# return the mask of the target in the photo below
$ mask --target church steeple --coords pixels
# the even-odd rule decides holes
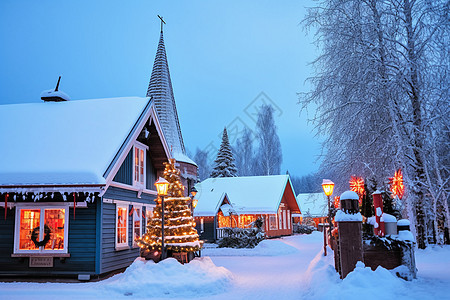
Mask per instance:
[[[152,97],[154,102],[157,113],[166,139],[173,152],[185,154],[185,149],[180,127],[175,101],[172,86],[165,48],[163,36],[163,23],[165,24],[164,20],[158,15],[161,20],[161,30],[159,42],[147,93],[147,97]]]

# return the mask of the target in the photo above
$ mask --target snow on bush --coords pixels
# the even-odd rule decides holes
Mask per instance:
[[[128,267],[124,273],[115,276],[106,282],[103,287],[108,290],[117,292],[123,295],[141,297],[189,297],[222,293],[228,289],[232,280],[232,273],[223,267],[218,267],[213,263],[209,257],[203,257],[197,258],[187,264],[182,265],[175,258],[169,258],[156,264],[152,260],[147,261],[142,258],[137,258],[132,265]]]
[[[310,225],[302,224],[293,224],[293,233],[307,234],[311,234],[312,232],[317,230],[316,227]]]

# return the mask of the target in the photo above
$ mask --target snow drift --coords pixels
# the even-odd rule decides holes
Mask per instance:
[[[195,259],[188,264],[183,265],[173,258],[169,258],[156,264],[152,261],[147,261],[142,258],[137,258],[129,268],[122,274],[117,275],[105,282],[103,288],[109,291],[114,291],[123,295],[139,297],[190,297],[208,295],[221,293],[228,289],[232,281],[232,273],[223,267],[217,267],[208,256]]]

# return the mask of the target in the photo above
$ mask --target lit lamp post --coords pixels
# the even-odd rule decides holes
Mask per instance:
[[[155,183],[155,184],[157,191],[158,196],[161,198],[161,220],[162,218],[161,228],[162,232],[161,233],[162,240],[161,251],[161,260],[165,259],[166,257],[165,246],[164,227],[165,219],[164,215],[165,213],[164,196],[166,196],[168,191],[169,182],[160,176],[159,178]]]
[[[194,186],[193,188],[192,186],[190,194],[191,202],[191,213],[193,216],[193,211],[196,206],[198,202],[198,200],[194,198],[196,195],[198,191],[197,190]]]
[[[332,195],[334,187],[334,183],[332,181],[327,179],[323,179],[322,187],[324,192],[327,197],[328,211],[328,221],[329,225],[330,235],[331,237],[332,223],[331,219],[330,200],[330,196]],[[326,256],[327,255],[326,250],[326,231],[324,226],[324,256]]]

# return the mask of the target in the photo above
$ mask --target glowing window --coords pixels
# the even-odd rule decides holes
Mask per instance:
[[[146,149],[142,146],[138,145],[134,145],[134,185],[140,186],[144,187],[145,185],[145,151]]]
[[[23,252],[27,253],[44,252],[62,252],[67,253],[67,230],[68,214],[66,214],[68,207],[67,205],[63,207],[48,206],[30,207],[17,207],[16,220],[15,241],[14,252],[19,253]]]
[[[116,248],[121,247],[128,247],[128,232],[127,234],[128,228],[128,205],[124,205],[124,206],[117,205],[116,212]]]
[[[269,229],[272,230],[276,230],[277,228],[277,224],[276,217],[275,215],[271,215],[270,217],[269,215]]]
[[[133,209],[133,246],[137,247],[138,246],[135,240],[140,237],[141,237],[142,233],[142,225],[141,221],[142,217],[141,215],[142,213],[142,208],[138,206],[134,206]]]

